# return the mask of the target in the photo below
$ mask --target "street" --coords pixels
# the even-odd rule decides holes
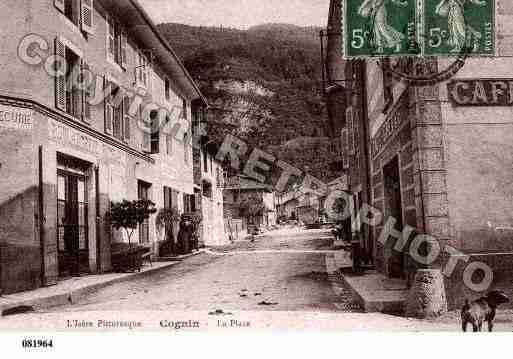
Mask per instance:
[[[141,315],[151,323],[158,323],[163,317],[182,318],[200,318],[211,317],[215,322],[225,314],[246,320],[256,327],[266,327],[290,329],[298,328],[323,328],[343,330],[430,331],[460,331],[459,311],[451,312],[435,320],[421,320],[379,313],[363,313],[348,289],[334,274],[327,260],[337,252],[332,250],[329,231],[286,228],[266,233],[255,238],[237,241],[227,246],[214,248],[184,260],[180,263],[152,274],[109,286],[82,297],[76,303],[51,308],[47,310],[5,317],[0,320],[0,328],[39,328],[45,322],[44,328],[62,328],[63,321],[104,317],[111,318],[140,319]],[[496,321],[496,331],[512,331],[512,310],[498,310]]]
[[[351,297],[336,296],[326,273],[325,253],[317,250],[329,247],[329,234],[318,231],[301,231],[295,229],[278,231],[256,238],[254,242],[247,240],[238,241],[231,245],[192,257],[175,266],[152,275],[131,281],[110,286],[88,296],[75,304],[64,307],[53,308],[52,312],[71,311],[113,311],[148,310],[226,310],[337,311],[335,304],[352,301]]]

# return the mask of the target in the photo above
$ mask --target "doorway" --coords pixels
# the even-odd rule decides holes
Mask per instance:
[[[57,209],[58,229],[57,233],[58,251],[58,268],[60,277],[77,276],[77,275],[89,273],[88,218],[87,184],[86,177],[83,173],[77,173],[59,169],[57,175]]]
[[[399,160],[397,155],[383,168],[385,207],[385,213],[387,218],[394,218],[396,221],[395,228],[398,232],[403,230],[401,184],[400,179]],[[385,245],[385,257],[387,274],[392,278],[404,278],[405,274],[405,261],[404,254],[401,252],[393,249],[397,240],[391,236]]]
[[[149,243],[149,219],[145,219],[143,223],[139,225],[139,244],[145,244]],[[138,200],[150,200],[150,194],[151,184],[147,183],[143,181],[138,181]]]

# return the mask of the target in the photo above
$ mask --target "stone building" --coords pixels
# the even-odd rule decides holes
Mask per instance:
[[[228,243],[228,236],[225,229],[223,190],[224,186],[224,171],[221,162],[216,159],[217,150],[217,146],[210,142],[208,137],[205,132],[201,137],[199,144],[201,145],[194,149],[194,175],[196,199],[202,215],[202,236],[201,241],[203,246],[216,246],[223,245]],[[202,122],[206,133],[207,132],[208,124],[205,120],[206,116],[206,109],[203,109],[203,115]]]
[[[163,38],[140,5],[135,0],[45,0],[23,1],[5,0],[0,5],[0,16],[5,36],[0,37],[0,286],[2,293],[11,293],[54,283],[60,278],[71,274],[71,268],[78,263],[80,273],[99,273],[111,270],[110,253],[111,242],[126,240],[121,233],[111,233],[105,222],[105,214],[109,209],[111,201],[150,199],[160,208],[170,206],[186,211],[194,200],[193,167],[191,137],[191,105],[193,101],[205,102],[199,90],[169,45]],[[149,246],[157,256],[159,239],[153,217],[136,232],[136,242]]]
[[[410,283],[419,267],[439,268],[446,274],[444,282],[449,308],[459,306],[465,297],[474,297],[481,294],[470,290],[463,279],[463,273],[472,263],[483,262],[493,270],[492,287],[511,290],[510,282],[513,262],[511,237],[513,233],[513,186],[509,170],[512,166],[513,150],[509,140],[513,134],[511,98],[511,84],[513,29],[510,25],[513,18],[513,4],[506,0],[497,0],[496,57],[472,57],[465,59],[463,67],[448,78],[436,80],[436,75],[454,65],[456,59],[448,57],[372,59],[344,61],[341,57],[328,59],[339,69],[335,77],[345,83],[347,110],[338,114],[348,137],[350,190],[358,207],[361,200],[383,213],[384,219],[363,237],[371,244],[374,267],[387,276],[401,278]],[[426,233],[434,237],[440,245],[441,253],[430,263],[421,265],[411,257],[410,251],[396,251],[397,239],[389,235],[383,236],[387,241],[379,241],[380,234],[407,228],[413,229],[412,233]],[[407,83],[399,77],[391,75],[390,69],[403,74],[432,78],[431,82]],[[340,1],[332,0],[330,25],[341,24]],[[486,271],[478,270],[472,278],[477,284],[486,279]],[[451,259],[458,259],[454,270],[450,268]],[[363,154],[359,160],[353,157],[359,152]],[[360,199],[354,188],[362,190]],[[424,248],[429,253],[436,245]],[[340,33],[340,26],[333,33]]]
[[[248,225],[263,227],[275,226],[277,221],[276,202],[275,193],[271,185],[264,184],[246,175],[236,175],[226,179],[223,192],[225,220],[230,232],[244,233],[248,229]],[[253,216],[249,216],[244,213],[244,204],[251,203],[260,203],[264,209],[259,215]]]

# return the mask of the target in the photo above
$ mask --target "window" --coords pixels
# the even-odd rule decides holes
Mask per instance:
[[[182,99],[182,117],[185,119],[189,118],[187,116],[187,103],[186,99]]]
[[[169,134],[167,134],[166,137],[166,151],[167,155],[171,156],[173,153],[173,136]]]
[[[111,18],[109,16],[107,19],[107,25],[108,29],[107,34],[107,58],[111,61],[116,63],[124,69],[128,68],[127,67],[127,38],[126,34],[121,26]]]
[[[170,82],[168,78],[165,78],[165,96],[166,100],[170,100],[170,91],[171,93],[170,88]]]
[[[196,212],[196,209],[195,196],[184,193],[183,196],[184,213],[192,213]]]
[[[137,84],[146,87],[150,86],[149,85],[149,62],[147,58],[144,54],[142,50],[140,50],[137,55],[137,65],[135,73],[135,79]]]
[[[150,125],[151,133],[150,137],[151,145],[151,150],[150,150],[152,154],[155,154],[160,152],[160,135],[158,119],[158,111],[154,110],[153,109],[150,113]]]
[[[55,38],[55,55],[66,62],[66,73],[55,77],[55,104],[57,108],[76,118],[87,120],[90,118],[91,112],[90,104],[88,100],[91,95],[92,86],[87,89],[81,89],[79,85],[88,74],[84,73],[90,69],[87,64],[81,58],[77,53],[64,44],[63,39]]]
[[[208,156],[207,152],[203,152],[203,158],[204,172],[207,173],[208,171]]]
[[[54,4],[56,8],[74,24],[81,27],[82,31],[92,34],[94,32],[93,25],[93,18],[94,20],[93,11],[93,0],[54,0]]]
[[[112,135],[120,140],[128,141],[130,138],[131,117],[129,112],[130,104],[129,98],[124,94],[124,90],[112,82],[105,80],[105,90],[108,94],[105,100],[105,132]]]

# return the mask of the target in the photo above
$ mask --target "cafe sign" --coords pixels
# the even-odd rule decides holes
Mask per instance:
[[[464,80],[454,80],[447,84],[449,99],[454,106],[513,106],[513,79],[468,79]]]

